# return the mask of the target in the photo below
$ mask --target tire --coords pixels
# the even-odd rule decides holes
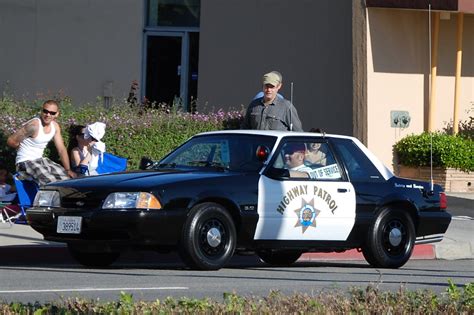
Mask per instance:
[[[263,262],[276,266],[288,266],[292,264],[297,261],[300,257],[302,253],[301,251],[291,250],[261,250],[257,252],[257,254]]]
[[[113,263],[119,258],[120,254],[119,252],[90,252],[84,251],[74,247],[75,246],[68,245],[68,249],[72,257],[78,262],[82,265],[89,267],[108,267]]]
[[[233,256],[236,246],[236,231],[234,223],[231,216],[221,205],[211,202],[207,202],[196,206],[191,210],[184,226],[182,236],[179,247],[179,254],[187,266],[193,269],[204,270],[217,270],[223,267]]]
[[[369,229],[367,238],[362,250],[364,256],[368,263],[374,267],[383,268],[398,268],[404,265],[409,259],[413,250],[416,237],[413,221],[410,215],[403,211],[396,209],[385,208],[382,209]]]

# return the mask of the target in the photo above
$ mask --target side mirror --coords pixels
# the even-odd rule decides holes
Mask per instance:
[[[265,162],[267,159],[270,153],[270,152],[269,148],[263,145],[259,145],[257,148],[256,152],[256,156],[259,162]]]
[[[280,168],[269,167],[264,174],[268,177],[276,180],[289,179],[290,177],[290,173],[288,169]]]
[[[146,157],[142,157],[140,161],[139,168],[141,170],[145,170],[150,168],[154,163],[152,160]]]

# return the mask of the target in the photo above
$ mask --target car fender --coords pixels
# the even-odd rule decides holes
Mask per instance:
[[[387,195],[382,198],[377,202],[374,213],[374,219],[377,213],[382,209],[388,207],[396,207],[402,210],[407,210],[414,220],[417,222],[419,209],[415,201],[409,196],[405,194],[399,193],[394,193]]]
[[[215,202],[220,204],[226,208],[232,215],[233,217],[236,216],[235,218],[240,217],[240,208],[230,193],[225,191],[219,190],[206,190],[197,194],[196,196],[189,200],[188,207],[187,206],[188,213],[192,208],[198,204],[205,202]]]

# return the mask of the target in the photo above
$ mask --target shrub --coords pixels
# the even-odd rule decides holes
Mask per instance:
[[[220,110],[206,114],[175,111],[165,111],[158,109],[149,109],[143,110],[131,107],[125,103],[113,105],[109,108],[104,108],[100,103],[87,105],[79,107],[73,105],[70,99],[65,98],[60,101],[60,114],[58,121],[62,128],[62,134],[67,148],[70,138],[69,131],[71,126],[79,124],[83,125],[97,121],[106,123],[106,134],[102,140],[106,143],[108,152],[121,156],[127,157],[129,161],[128,169],[137,169],[142,156],[146,156],[152,159],[157,160],[192,136],[200,132],[225,129],[238,129],[242,118],[241,111],[233,111],[225,112]],[[16,101],[5,97],[0,102],[0,139],[2,143],[0,150],[3,162],[13,171],[14,165],[15,151],[6,146],[6,138],[29,119],[37,115],[42,101],[36,101],[29,103]],[[58,155],[52,142],[44,154],[54,160],[58,161]]]
[[[474,144],[471,138],[456,136],[440,133],[423,133],[419,135],[410,135],[397,142],[394,146],[394,150],[400,164],[407,166],[417,167],[422,166],[429,166],[430,162],[431,140],[432,142],[432,158],[434,167],[451,168],[456,168],[465,171],[474,171]]]

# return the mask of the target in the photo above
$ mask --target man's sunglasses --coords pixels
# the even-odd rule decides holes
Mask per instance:
[[[43,108],[42,111],[44,114],[49,114],[53,116],[57,114],[57,112],[51,111],[48,110]]]

